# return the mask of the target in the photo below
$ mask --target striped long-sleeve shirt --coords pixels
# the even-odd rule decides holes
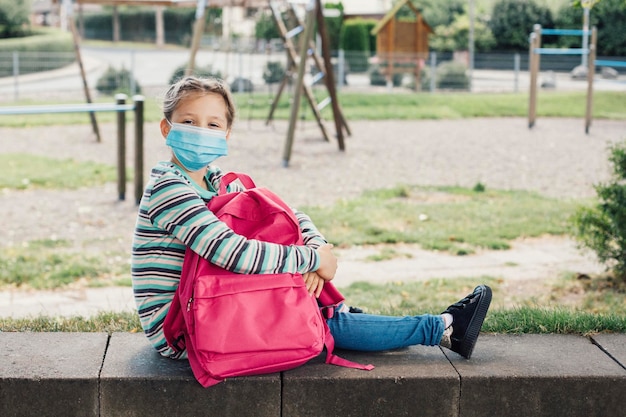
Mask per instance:
[[[304,246],[286,246],[249,239],[235,233],[206,208],[206,204],[216,193],[223,173],[218,168],[211,166],[206,176],[210,191],[201,188],[176,165],[170,162],[161,162],[153,169],[139,207],[132,248],[132,276],[134,295],[141,323],[147,337],[161,355],[171,357],[181,357],[168,347],[163,332],[163,323],[179,283],[186,246],[212,263],[236,273],[251,274],[269,274],[287,272],[308,272],[318,269],[320,256],[314,250],[326,242],[307,215],[294,210],[304,237]]]

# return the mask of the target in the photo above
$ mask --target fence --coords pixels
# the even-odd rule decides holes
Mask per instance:
[[[143,154],[144,132],[144,96],[133,96],[133,104],[126,104],[127,95],[117,94],[115,104],[99,103],[76,104],[64,105],[40,105],[30,106],[0,107],[0,116],[17,115],[30,115],[56,113],[87,113],[113,111],[117,113],[117,184],[119,200],[124,200],[126,192],[126,111],[134,111],[134,117],[134,197],[138,205],[143,193],[143,174],[144,158]]]
[[[431,52],[429,57],[420,64],[424,67],[418,86],[411,75],[399,75],[393,80],[396,88],[392,90],[386,87],[387,81],[381,72],[376,57],[338,51],[333,58],[338,88],[352,92],[379,90],[387,92],[406,92],[406,87],[434,93],[452,90],[469,90],[473,92],[526,92],[528,80],[528,54],[501,53],[485,54],[475,54],[473,71],[468,73],[469,62],[468,53]],[[51,71],[68,59],[68,54],[51,54],[16,53],[2,56],[1,67],[8,76],[0,79],[0,100],[8,101],[34,97],[39,99],[43,97],[78,100],[83,97],[82,85],[77,65],[64,66],[61,70]],[[201,49],[196,56],[196,67],[228,80],[235,92],[272,93],[280,81],[287,62],[286,53],[274,43],[261,53],[253,43],[240,42],[231,46],[239,49],[227,50],[222,45],[218,48],[206,47]],[[97,82],[109,65],[117,70],[126,69],[135,76],[130,79],[137,81],[137,85],[130,85],[125,89],[130,95],[138,93],[151,96],[160,94],[168,84],[177,67],[184,66],[190,57],[186,49],[172,50],[127,50],[83,47],[81,51],[86,68],[89,86],[93,89],[94,97],[100,93],[94,89]],[[567,74],[580,63],[580,57],[564,56],[546,56],[542,61],[542,71],[546,74],[553,72],[562,75],[563,89],[584,89],[584,83],[572,83]],[[54,81],[33,81],[34,76],[29,73],[54,73]],[[626,74],[626,68],[615,66],[619,74]],[[598,57],[599,60],[620,60],[620,58]],[[311,80],[317,70],[311,67],[309,76]]]

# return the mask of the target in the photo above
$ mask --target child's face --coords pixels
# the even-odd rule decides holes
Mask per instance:
[[[227,124],[227,109],[225,101],[221,95],[214,93],[204,93],[202,94],[192,94],[182,99],[172,114],[171,119],[172,123],[188,124],[199,127],[226,131],[226,138],[230,138],[230,130]],[[164,118],[160,125],[162,136],[166,137],[170,130],[170,126]]]

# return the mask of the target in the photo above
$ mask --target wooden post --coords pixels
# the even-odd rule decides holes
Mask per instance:
[[[135,95],[133,98],[135,108],[134,113],[135,132],[134,143],[135,147],[134,154],[134,192],[136,204],[139,205],[143,194],[143,189],[144,153],[143,155],[144,141],[144,97],[140,95]]]
[[[597,39],[597,30],[595,26],[592,28],[591,41],[588,47],[589,51],[588,62],[588,68],[587,79],[588,83],[587,90],[586,110],[585,123],[585,133],[588,134],[592,121],[593,93],[593,82],[595,74],[596,45]]]
[[[155,16],[156,38],[156,45],[159,49],[165,45],[164,24],[164,6],[155,6]]]
[[[316,0],[317,18],[317,24],[321,39],[321,47],[323,59],[325,75],[325,81],[330,97],[337,137],[339,150],[344,151],[345,149],[345,144],[343,134],[344,125],[349,135],[350,133],[349,129],[342,116],[337,97],[334,75],[330,54],[330,45],[325,25],[321,0]]]
[[[388,24],[388,47],[387,80],[387,86],[390,90],[393,86],[393,81],[394,57],[395,53],[394,49],[395,41],[396,23],[396,19],[395,14],[390,20]]]
[[[540,54],[535,52],[535,49],[539,48],[541,44],[541,25],[535,24],[533,33],[530,36],[529,64],[530,76],[530,87],[529,102],[528,123],[529,129],[535,126],[536,115],[537,87],[537,81],[540,64]]]
[[[120,20],[119,13],[117,5],[113,5],[112,21],[113,27],[113,42],[115,43],[119,42],[121,38],[120,33]]]
[[[414,74],[415,90],[420,92],[421,88],[421,64],[422,50],[421,46],[422,40],[424,36],[423,23],[423,19],[420,13],[416,18],[416,37],[414,47],[414,55],[415,63]]]
[[[117,110],[117,181],[118,197],[120,201],[125,200],[126,184],[126,110]],[[117,105],[125,105],[127,97],[125,94],[116,94],[115,99]]]
[[[298,74],[295,88],[288,129],[287,139],[285,145],[283,155],[283,166],[287,168],[291,155],[295,130],[300,103],[304,86],[304,74],[306,66],[306,61],[308,54],[308,48],[310,40],[313,34],[315,18],[315,0],[310,0],[306,7],[306,15],[304,32],[301,36],[300,43],[300,55],[298,65]]]
[[[73,16],[69,15],[68,20],[69,26],[72,33],[75,53],[79,67],[80,73],[83,83],[84,92],[86,99],[86,103],[92,103],[92,101],[82,60],[80,50],[79,38]],[[89,112],[93,132],[96,136],[97,142],[101,142],[101,138],[95,114],[95,112]]]
[[[207,0],[198,0],[196,11],[195,20],[193,30],[193,35],[189,61],[185,73],[186,76],[192,75],[194,71],[195,67],[195,62],[196,56],[204,29],[205,21],[205,11]]]

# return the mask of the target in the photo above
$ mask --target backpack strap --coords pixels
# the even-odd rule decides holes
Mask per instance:
[[[244,173],[228,172],[227,174],[223,175],[220,181],[219,194],[220,195],[226,194],[228,186],[234,181],[239,180],[243,186],[247,189],[251,189],[257,187],[251,177]]]
[[[325,339],[325,345],[327,353],[326,358],[326,363],[344,367],[362,370],[371,370],[375,368],[372,364],[365,365],[342,358],[338,356],[333,353],[334,349],[334,339],[327,324],[324,319]]]

